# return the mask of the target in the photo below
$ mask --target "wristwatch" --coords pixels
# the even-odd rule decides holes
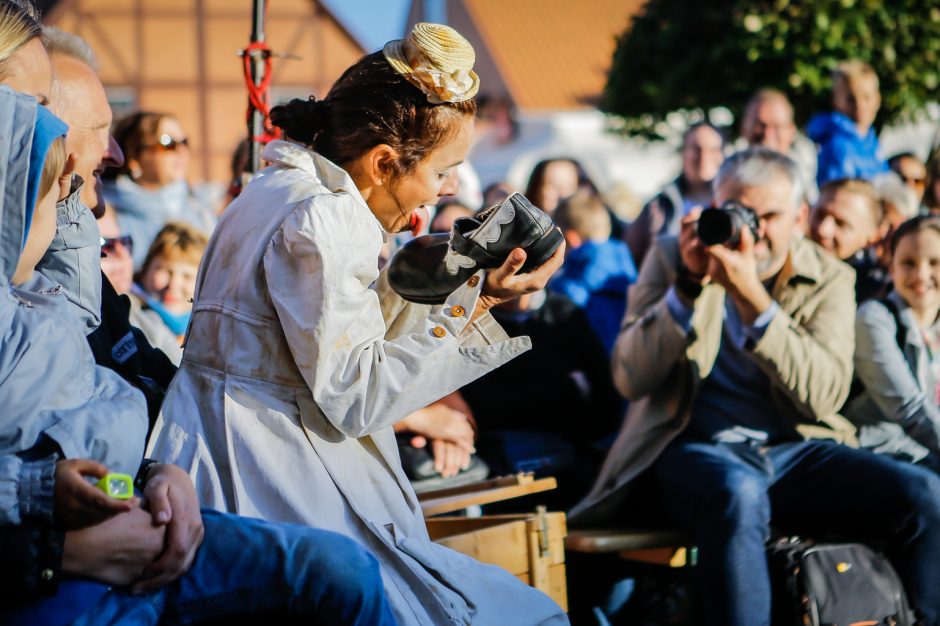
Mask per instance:
[[[159,461],[152,459],[144,459],[141,464],[134,480],[134,486],[137,491],[143,492],[147,482],[150,470],[155,466],[159,465]]]
[[[690,273],[684,264],[680,264],[677,273],[677,277],[674,285],[677,292],[681,295],[693,301],[702,293],[703,287],[700,281],[702,277],[697,277]]]

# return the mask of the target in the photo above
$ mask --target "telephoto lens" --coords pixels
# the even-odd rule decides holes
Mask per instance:
[[[707,208],[701,212],[697,226],[697,234],[702,243],[707,246],[722,244],[730,248],[739,248],[742,229],[748,227],[755,237],[759,227],[757,215],[752,209],[736,201],[727,201],[719,208]]]

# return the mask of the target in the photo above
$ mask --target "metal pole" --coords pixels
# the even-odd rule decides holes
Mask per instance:
[[[249,100],[249,111],[248,128],[250,145],[249,149],[248,172],[254,175],[260,168],[260,160],[261,146],[257,138],[264,134],[264,118],[262,112],[256,109]],[[267,0],[253,0],[253,8],[252,29],[250,41],[254,43],[260,43],[265,41],[265,17]],[[263,52],[254,49],[251,53],[251,78],[256,87],[260,85],[264,77],[265,66]]]

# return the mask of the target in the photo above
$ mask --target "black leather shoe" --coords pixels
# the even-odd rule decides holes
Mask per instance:
[[[405,244],[390,261],[388,271],[389,285],[404,299],[417,303],[438,304],[480,269],[491,269],[501,266],[514,248],[523,248],[528,256],[520,273],[532,271],[544,263],[561,245],[563,237],[547,214],[534,206],[521,193],[514,193],[500,203],[483,210],[477,216],[457,219],[450,234],[434,234],[417,237]]]

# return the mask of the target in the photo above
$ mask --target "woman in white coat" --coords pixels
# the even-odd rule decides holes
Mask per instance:
[[[399,420],[493,369],[531,347],[527,337],[509,338],[487,311],[497,303],[541,288],[562,262],[563,247],[537,271],[516,276],[526,254],[516,249],[501,269],[478,273],[437,306],[408,304],[387,288],[376,264],[386,234],[408,230],[418,209],[456,190],[443,187],[450,171],[463,160],[470,144],[478,78],[472,71],[473,49],[456,31],[440,25],[418,24],[407,40],[395,41],[349,68],[322,101],[296,100],[271,112],[273,121],[291,141],[271,142],[262,157],[272,165],[261,172],[223,214],[201,266],[183,363],[169,390],[153,439],[151,456],[189,468],[204,505],[269,520],[301,523],[337,531],[359,540],[378,557],[394,613],[401,624],[567,624],[565,614],[544,594],[526,586],[500,568],[486,565],[430,542],[416,496],[402,470],[392,427]]]

